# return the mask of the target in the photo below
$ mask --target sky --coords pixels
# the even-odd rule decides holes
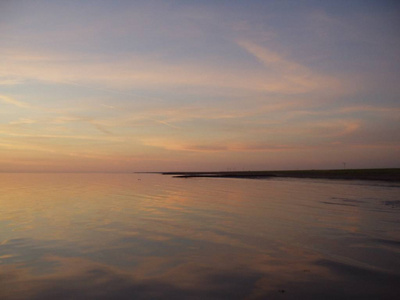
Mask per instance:
[[[1,0],[0,5],[0,172],[105,172],[323,169],[400,167],[400,3],[396,1],[310,1],[117,1],[37,1]]]

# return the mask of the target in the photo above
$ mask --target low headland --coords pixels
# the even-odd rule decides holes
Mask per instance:
[[[388,168],[384,169],[344,169],[322,170],[296,170],[274,171],[241,171],[207,172],[163,172],[162,175],[171,175],[180,178],[205,177],[218,178],[243,178],[258,179],[274,177],[306,178],[353,180],[374,180],[392,182],[400,182],[400,168]]]

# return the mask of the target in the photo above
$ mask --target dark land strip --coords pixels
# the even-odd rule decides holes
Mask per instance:
[[[390,168],[386,169],[346,169],[324,170],[301,170],[279,171],[238,171],[216,172],[164,172],[161,174],[182,178],[202,177],[219,178],[252,178],[257,179],[275,177],[306,178],[308,178],[354,180],[374,180],[392,182],[400,182],[400,168]]]

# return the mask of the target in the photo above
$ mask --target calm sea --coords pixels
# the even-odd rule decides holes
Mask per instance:
[[[260,299],[395,299],[400,293],[400,184],[360,181],[296,179],[238,179],[204,178],[179,179],[155,174],[0,174],[0,299]]]

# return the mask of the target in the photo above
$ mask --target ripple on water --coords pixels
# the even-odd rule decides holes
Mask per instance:
[[[158,298],[257,299],[305,298],[314,299],[361,297],[367,299],[391,296],[400,292],[397,269],[400,261],[400,240],[398,187],[359,182],[289,179],[271,179],[267,180],[194,178],[186,180],[157,175],[108,174],[0,174],[0,278],[9,278],[0,282],[0,299],[31,298],[35,299],[68,298],[80,299],[134,298],[149,299]],[[24,293],[18,294],[17,286],[25,286]]]

